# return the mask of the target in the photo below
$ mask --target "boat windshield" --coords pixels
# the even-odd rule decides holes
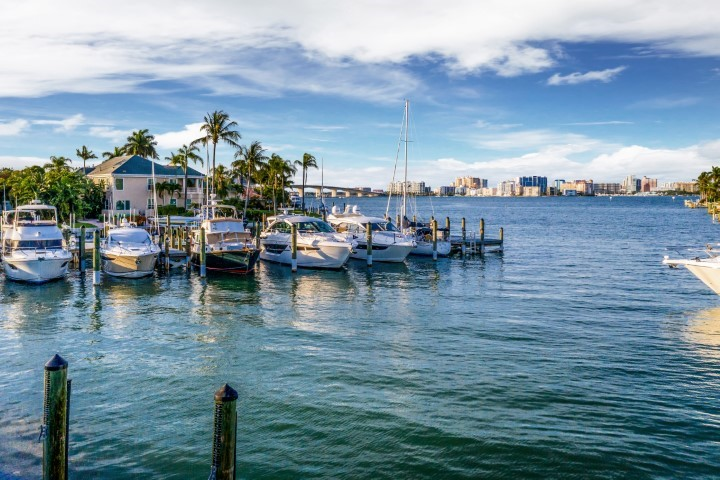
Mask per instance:
[[[110,232],[108,242],[111,244],[140,244],[149,245],[151,244],[151,240],[147,232],[138,228],[137,230],[130,230],[122,232]]]
[[[31,250],[40,249],[62,249],[62,239],[49,239],[47,240],[11,240],[7,243],[10,249],[27,249]]]
[[[16,218],[19,223],[31,223],[35,222],[48,223],[55,223],[55,209],[38,209],[36,210],[24,209],[16,211]]]
[[[396,232],[398,231],[394,225],[390,222],[378,222],[376,223],[372,223],[371,226],[372,231],[387,231]]]
[[[335,233],[332,227],[327,223],[320,220],[315,221],[307,221],[297,222],[297,227],[298,231],[303,232],[318,233]]]

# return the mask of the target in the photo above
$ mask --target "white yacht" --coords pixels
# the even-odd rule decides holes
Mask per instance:
[[[201,227],[205,229],[205,238],[206,268],[210,271],[245,274],[253,272],[260,252],[256,247],[252,233],[245,228],[243,219],[238,217],[236,208],[230,205],[211,204],[213,205],[203,207]],[[192,264],[200,267],[200,229],[193,230]]]
[[[720,253],[713,250],[712,246],[708,245],[705,250],[706,256],[704,257],[697,256],[689,259],[671,259],[666,255],[663,260],[663,264],[667,265],[672,268],[677,268],[682,265],[684,266],[699,279],[717,294],[720,295]]]
[[[327,218],[328,221],[338,233],[346,233],[349,239],[358,243],[350,257],[367,261],[367,225],[370,224],[372,239],[372,260],[380,262],[403,262],[416,245],[412,240],[401,232],[388,220],[378,217],[367,216],[360,213],[357,207],[348,205],[342,213],[337,206],[333,206],[331,213]]]
[[[291,264],[291,229],[294,224],[297,230],[297,267],[339,269],[347,262],[353,249],[353,244],[348,240],[346,235],[337,233],[328,223],[318,218],[299,215],[280,215],[267,218],[270,225],[261,233],[261,246],[260,259],[285,264]]]
[[[55,207],[36,203],[28,205],[18,206],[15,210],[6,212],[3,224],[2,263],[6,276],[11,280],[40,283],[63,277],[67,274],[72,255],[63,245],[63,237],[57,223],[57,211]]]
[[[415,246],[410,253],[411,255],[426,256],[433,256],[433,251],[432,228],[426,224],[409,222],[409,226],[403,231],[407,234],[414,240]],[[450,255],[452,247],[448,232],[443,228],[438,228],[437,239],[437,255],[444,257]]]
[[[160,250],[159,246],[153,243],[151,236],[147,231],[123,220],[119,227],[110,228],[100,247],[103,271],[112,276],[130,278],[137,278],[152,275]]]

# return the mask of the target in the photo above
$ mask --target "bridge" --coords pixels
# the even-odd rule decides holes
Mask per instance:
[[[323,196],[336,197],[349,197],[353,196],[362,197],[370,197],[385,196],[385,193],[373,192],[356,188],[350,188],[346,187],[313,185],[305,185],[305,189],[304,191],[302,185],[294,185],[293,188],[297,190],[302,198],[305,194],[305,190],[314,190],[315,196],[320,197],[322,192]],[[329,190],[329,195],[326,194]]]

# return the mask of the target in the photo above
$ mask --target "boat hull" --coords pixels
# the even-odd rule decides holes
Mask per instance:
[[[415,247],[410,253],[411,255],[422,256],[433,256],[433,242],[422,241],[418,241]],[[449,256],[451,249],[451,243],[448,241],[437,241],[437,256]]]
[[[717,294],[720,295],[720,262],[714,259],[700,260],[673,260],[666,258],[663,263],[672,267],[683,265],[700,280],[707,286]]]
[[[157,253],[148,253],[135,255],[131,254],[122,254],[102,253],[102,267],[104,272],[110,276],[126,278],[139,278],[151,275],[153,274],[158,255]]]
[[[297,254],[297,268],[304,268],[329,269],[340,269],[345,265],[350,257],[352,251],[352,247],[349,243],[335,242],[324,242],[317,245],[298,245]],[[292,263],[291,252],[290,245],[282,244],[263,243],[262,249],[260,253],[260,258],[265,261],[289,265]]]
[[[72,257],[70,253],[64,252],[65,253],[49,254],[32,258],[18,258],[13,255],[8,255],[4,256],[2,261],[3,269],[7,278],[14,281],[33,283],[42,283],[62,278],[67,275],[69,267]]]
[[[372,249],[372,258],[373,262],[379,262],[396,263],[403,262],[412,251],[414,247],[414,245],[410,243],[404,244],[378,245],[373,244]],[[359,260],[367,260],[367,242],[358,243],[351,256],[351,258]]]
[[[212,272],[236,274],[245,274],[253,272],[260,254],[259,250],[251,249],[240,250],[210,251],[206,253],[206,269]],[[200,261],[199,254],[194,252],[191,259],[193,266],[200,268]]]

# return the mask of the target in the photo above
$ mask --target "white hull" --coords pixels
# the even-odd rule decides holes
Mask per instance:
[[[41,283],[64,277],[68,272],[69,264],[72,259],[72,255],[65,251],[59,251],[57,252],[27,256],[27,255],[18,254],[8,255],[4,256],[2,262],[4,271],[7,277],[12,280],[34,283]]]
[[[716,258],[692,260],[672,260],[665,258],[663,263],[672,267],[683,265],[700,280],[717,294],[720,295],[720,261]]]
[[[411,250],[410,255],[427,256],[433,256],[433,242],[422,241],[418,241],[416,247]],[[449,256],[451,249],[451,243],[448,241],[437,241],[437,252],[438,256]]]
[[[139,278],[151,275],[153,274],[158,254],[154,253],[132,254],[134,253],[116,254],[107,252],[103,252],[102,257],[102,263],[103,271],[110,276],[126,278]]]
[[[297,257],[297,266],[300,268],[313,268],[338,269],[345,265],[350,257],[352,249],[351,245],[347,243],[337,242],[321,242],[314,246],[298,244]],[[292,260],[290,246],[286,245],[284,250],[278,252],[279,248],[272,248],[268,250],[263,242],[263,247],[260,253],[260,259],[267,261],[290,265]],[[274,246],[278,244],[270,244]]]
[[[373,262],[381,262],[396,263],[403,262],[411,252],[414,247],[412,243],[400,243],[402,244],[382,245],[373,245],[372,250],[372,258]],[[363,243],[358,243],[350,258],[367,261],[367,245],[364,241]]]

